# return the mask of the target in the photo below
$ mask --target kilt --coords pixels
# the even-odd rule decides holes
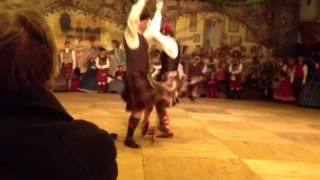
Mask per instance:
[[[72,79],[74,71],[73,73],[73,64],[71,63],[63,63],[62,66],[61,73],[64,78],[70,80]]]
[[[182,87],[182,80],[180,81],[179,79],[176,71],[166,72],[162,77],[161,80],[156,87],[158,92],[162,97],[162,101],[163,99],[166,103],[166,107],[173,106],[177,104],[178,102],[179,89],[180,91]]]
[[[97,71],[96,78],[97,83],[103,83],[107,84],[108,80],[108,70],[106,69],[100,69]]]
[[[124,80],[125,84],[124,89],[122,93],[122,98],[126,103],[126,111],[140,112],[149,107],[154,105],[157,100],[159,100],[160,96],[156,89],[152,87],[149,81],[147,73],[143,72],[139,72],[141,73],[129,73],[125,76]]]

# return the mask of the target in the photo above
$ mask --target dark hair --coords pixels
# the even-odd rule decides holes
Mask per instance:
[[[151,19],[151,17],[149,11],[145,8],[141,14],[140,17],[140,21]]]
[[[105,51],[107,50],[103,47],[99,47],[98,50],[101,51]]]
[[[120,42],[116,40],[112,40],[111,43],[116,44],[116,47],[119,48],[120,46]]]
[[[241,56],[241,52],[237,50],[234,50],[232,53],[232,57],[240,57]]]
[[[52,37],[50,29],[46,21],[42,15],[36,11],[24,5],[19,5],[14,3],[4,2],[0,2],[0,24],[5,24],[7,25],[0,28],[0,59],[1,63],[0,70],[0,93],[17,93],[26,90],[33,90],[46,89],[51,84],[54,75],[58,70],[55,57],[56,51],[55,44]]]

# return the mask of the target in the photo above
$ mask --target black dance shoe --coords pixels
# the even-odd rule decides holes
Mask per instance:
[[[140,144],[139,146],[133,139],[126,139],[124,142],[125,146],[130,147],[128,148],[139,149],[140,148]]]

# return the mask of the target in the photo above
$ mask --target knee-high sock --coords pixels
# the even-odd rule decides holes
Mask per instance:
[[[166,102],[164,101],[160,101],[160,102],[156,104],[156,109],[158,114],[159,122],[159,126],[160,130],[163,130],[167,132],[170,132],[170,120],[166,110]]]
[[[128,130],[127,131],[127,136],[126,138],[128,139],[133,138],[134,132],[140,120],[141,119],[136,118],[132,116],[129,118]]]

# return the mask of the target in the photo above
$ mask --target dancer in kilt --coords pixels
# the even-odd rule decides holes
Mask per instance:
[[[124,33],[124,42],[127,60],[126,66],[127,72],[125,79],[125,88],[122,94],[122,97],[126,103],[126,110],[131,112],[128,125],[127,135],[124,144],[131,148],[139,148],[140,146],[135,142],[133,138],[135,130],[144,112],[148,113],[154,104],[156,102],[161,99],[161,95],[158,90],[152,87],[148,78],[149,70],[149,47],[153,42],[157,42],[165,52],[173,58],[176,58],[178,53],[177,49],[177,45],[174,40],[165,36],[160,33],[160,28],[162,16],[161,11],[163,6],[163,2],[159,0],[156,4],[156,11],[154,17],[151,22],[147,12],[143,12],[147,0],[139,0],[133,5],[127,21],[127,26]]]
[[[74,71],[76,68],[76,55],[74,50],[70,48],[70,43],[71,42],[67,41],[65,43],[65,49],[61,50],[60,53],[60,60],[61,66],[60,64],[61,72],[62,76],[65,78],[68,92],[69,91],[71,91],[71,84]]]
[[[156,137],[166,138],[170,138],[174,136],[171,130],[170,123],[170,119],[166,109],[170,106],[174,106],[178,101],[178,91],[182,84],[179,78],[178,68],[180,63],[180,59],[179,52],[176,58],[171,58],[164,50],[160,56],[160,60],[161,68],[159,73],[156,78],[157,82],[152,83],[154,88],[158,91],[159,95],[161,95],[161,99],[155,102],[154,106],[155,106],[159,120],[159,125],[158,130],[159,128],[160,134]],[[153,108],[151,106],[149,111],[145,114],[143,123],[142,134],[146,136],[148,129],[152,136],[153,131],[149,127],[149,120],[150,114]],[[173,39],[174,35],[172,27],[167,23],[162,30],[162,33],[169,38]],[[179,48],[175,50],[177,52]]]

